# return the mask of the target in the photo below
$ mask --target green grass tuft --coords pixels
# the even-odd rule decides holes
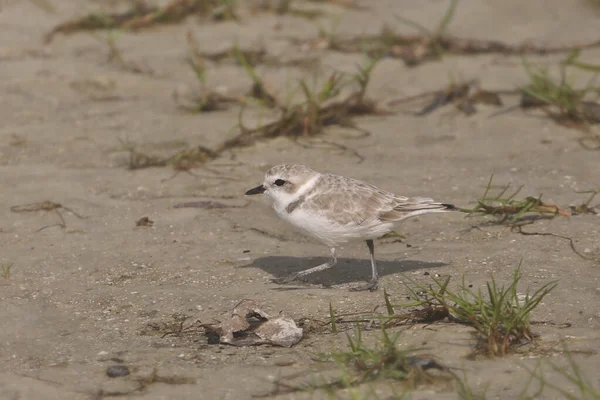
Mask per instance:
[[[557,285],[555,281],[547,283],[531,294],[528,289],[524,296],[518,293],[517,287],[521,279],[521,264],[515,269],[511,283],[506,286],[500,286],[494,278],[487,283],[484,292],[480,289],[476,291],[469,289],[463,280],[457,291],[451,291],[449,287],[450,277],[443,280],[433,278],[434,285],[428,286],[412,281],[412,285],[407,285],[414,302],[399,307],[415,306],[433,310],[440,309],[445,310],[448,317],[451,321],[469,325],[475,328],[479,339],[477,349],[490,357],[503,356],[509,353],[513,346],[534,341],[535,336],[531,330],[530,314]]]
[[[567,365],[560,365],[548,359],[542,360],[538,363],[534,369],[525,368],[531,375],[532,379],[522,393],[521,398],[531,400],[539,398],[543,398],[542,395],[547,389],[555,390],[554,397],[556,392],[560,393],[560,398],[568,400],[600,400],[600,386],[598,385],[597,374],[594,374],[596,380],[596,384],[586,376],[574,359],[571,353],[565,345],[564,349],[564,353],[566,357]],[[568,383],[568,387],[560,386],[552,379],[545,376],[544,366],[549,366],[551,371],[565,378]],[[539,382],[539,387],[533,395],[528,394],[529,388],[534,381]]]
[[[483,195],[477,201],[477,205],[471,209],[461,209],[461,211],[469,214],[469,216],[478,215],[489,215],[495,217],[497,224],[503,224],[513,226],[522,222],[527,223],[531,221],[524,221],[524,217],[528,214],[537,214],[541,216],[548,216],[552,217],[557,215],[570,216],[570,211],[562,209],[555,205],[542,202],[542,195],[535,197],[529,196],[523,199],[518,199],[517,196],[524,186],[519,187],[510,194],[506,194],[511,188],[510,184],[502,186],[496,186],[492,185],[494,174],[492,174],[489,180]],[[494,195],[489,194],[494,189],[499,189],[498,193]]]
[[[9,280],[11,276],[12,266],[13,268],[13,263],[3,263],[1,264],[0,265],[1,270],[0,272],[0,276],[5,279]]]

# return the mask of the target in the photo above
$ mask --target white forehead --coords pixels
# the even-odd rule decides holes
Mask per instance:
[[[285,178],[310,175],[314,174],[316,172],[303,165],[297,164],[281,164],[273,167],[269,169],[266,173],[266,177],[267,179],[276,177]]]

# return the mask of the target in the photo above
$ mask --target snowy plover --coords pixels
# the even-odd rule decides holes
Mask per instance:
[[[379,278],[375,261],[373,240],[394,230],[401,220],[427,213],[458,210],[454,205],[435,202],[429,198],[410,198],[399,196],[358,180],[326,173],[320,173],[298,164],[282,164],[273,167],[266,172],[263,184],[247,191],[246,195],[266,194],[279,217],[314,237],[330,248],[331,261],[286,277],[280,282],[289,282],[315,272],[324,270],[337,264],[335,248],[347,242],[358,240],[365,240],[369,249],[371,259],[372,277],[368,283],[349,290],[354,291],[377,290]]]

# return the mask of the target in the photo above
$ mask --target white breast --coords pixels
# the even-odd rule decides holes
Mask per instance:
[[[301,198],[311,191],[317,183],[321,174],[317,174],[306,182],[292,195],[285,196],[283,193],[278,193],[277,197],[272,199],[273,201],[272,206],[280,218],[290,223],[296,227],[330,247],[334,247],[350,241],[359,240],[374,239],[392,231],[395,225],[393,222],[382,222],[376,219],[365,221],[359,224],[355,223],[342,224],[335,222],[334,218],[329,217],[317,209],[304,208],[300,206],[288,212],[288,205]],[[303,200],[310,201],[310,195]]]
[[[320,214],[312,212],[299,208],[290,213],[283,209],[275,209],[277,214],[284,220],[290,223],[330,247],[334,247],[351,241],[373,239],[380,237],[394,229],[395,224],[391,222],[381,222],[377,220],[370,221],[366,221],[359,225],[355,224],[342,225],[334,222]]]

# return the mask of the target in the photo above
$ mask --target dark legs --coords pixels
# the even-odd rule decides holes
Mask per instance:
[[[279,281],[279,283],[287,283],[301,278],[307,275],[330,268],[336,265],[337,261],[335,252],[335,248],[330,248],[330,261],[309,269],[292,274],[286,277]]]
[[[292,274],[278,281],[278,283],[288,283],[302,278],[310,274],[330,268],[336,265],[337,261],[335,248],[331,248],[330,253],[331,259],[327,262],[312,268]],[[365,241],[369,249],[371,262],[372,274],[371,280],[367,283],[350,289],[350,291],[367,291],[365,290],[373,291],[377,290],[379,277],[376,264],[374,250],[374,241],[370,239]]]
[[[350,289],[350,291],[364,291],[366,290],[373,291],[377,290],[378,286],[379,275],[378,275],[374,252],[374,244],[373,240],[369,239],[370,240],[366,240],[367,245],[369,249],[371,261],[372,273],[372,277],[370,281],[366,284],[355,287]]]

